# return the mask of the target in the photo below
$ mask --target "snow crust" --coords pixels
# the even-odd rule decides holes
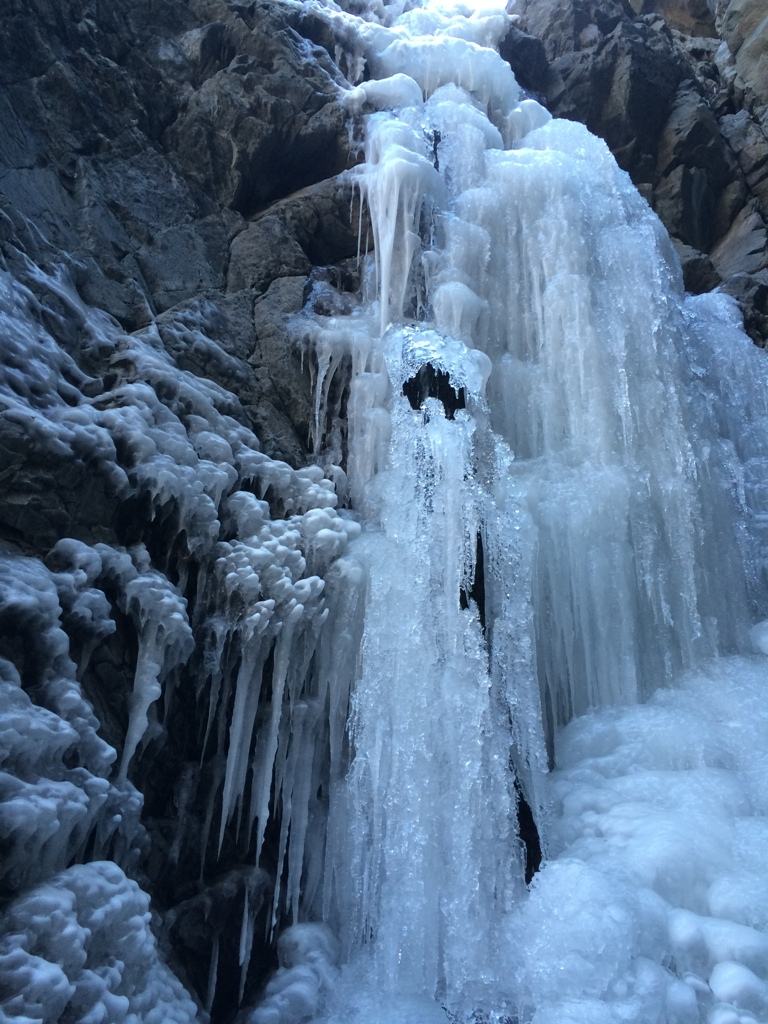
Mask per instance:
[[[552,779],[557,811],[551,839],[554,858],[536,878],[528,901],[510,919],[510,959],[528,1019],[535,1021],[592,1021],[757,1022],[765,1020],[768,967],[768,924],[764,852],[768,829],[768,716],[765,657],[715,660],[681,678],[674,689],[661,689],[644,705],[593,712],[570,723],[558,743],[559,768]]]
[[[67,1016],[84,1024],[132,1024],[138,1020],[150,1024],[192,1024],[199,1020],[198,1009],[174,974],[158,957],[156,940],[150,929],[149,898],[116,864],[102,860],[68,868],[16,899],[4,911],[0,941],[0,976],[3,980],[3,1012],[13,1021],[60,1021]]]

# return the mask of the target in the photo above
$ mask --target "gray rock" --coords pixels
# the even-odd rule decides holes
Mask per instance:
[[[713,112],[690,79],[679,88],[668,119],[659,138],[657,162],[659,180],[654,197],[654,206],[672,233],[686,243],[707,252],[716,241],[718,224],[724,222],[729,227],[734,213],[732,192],[725,195],[726,212],[720,217],[718,207],[725,190],[738,175],[738,169]]]
[[[719,125],[725,139],[738,162],[748,189],[759,201],[763,210],[768,212],[768,130],[745,109],[720,117]]]
[[[255,344],[249,362],[258,378],[268,377],[272,385],[271,401],[248,406],[257,428],[273,436],[277,451],[300,445],[304,451],[308,444],[312,412],[309,364],[290,331],[287,321],[290,316],[299,312],[304,306],[306,277],[282,277],[273,283],[264,295],[256,299],[253,309]],[[289,422],[292,431],[275,432],[275,424]]]
[[[165,228],[152,238],[151,243],[141,247],[135,254],[137,264],[151,294],[155,310],[160,312],[206,290],[223,288],[231,233],[231,227],[222,216],[214,215],[199,221]]]
[[[636,183],[653,181],[659,136],[666,121],[679,84],[685,75],[685,69],[668,32],[658,30],[641,19],[619,21],[608,34],[599,33],[595,44],[584,48],[579,42],[572,51],[563,53],[552,62],[552,75],[547,91],[547,103],[556,115],[583,121],[591,131],[605,139],[620,165],[629,172]]]
[[[724,285],[724,290],[735,298],[742,312],[745,328],[756,344],[765,347],[768,339],[768,269],[753,275],[740,273],[730,278]]]
[[[249,911],[255,919],[255,947],[251,952],[250,963],[245,965],[246,990],[252,1000],[265,975],[265,964],[269,962],[269,947],[265,937],[271,881],[266,873],[252,867],[245,866],[232,869],[173,907],[165,914],[164,923],[168,936],[174,947],[182,952],[185,979],[204,1005],[211,1003],[214,1013],[231,1014],[232,1003],[240,985],[239,934],[233,923],[241,921],[247,893]],[[214,938],[218,945],[218,997],[208,991],[210,965]]]
[[[740,273],[754,274],[768,266],[768,240],[765,221],[754,204],[745,207],[739,214],[728,232],[712,252],[712,261],[720,276],[725,279]]]
[[[262,3],[250,6],[246,23],[243,9],[234,16],[236,30],[206,50],[202,39],[194,49],[199,52],[196,76],[205,80],[185,97],[179,115],[164,135],[165,143],[188,178],[221,203],[249,217],[273,199],[334,174],[347,166],[349,159],[345,116],[337,100],[337,87],[328,63],[320,60],[317,50],[299,38],[273,5]],[[205,78],[200,62],[208,72],[217,67],[212,54],[221,61],[235,52],[229,63]]]
[[[499,48],[501,56],[509,63],[519,84],[528,91],[538,95],[545,93],[549,76],[549,66],[544,45],[541,39],[522,31],[515,26],[511,26]]]
[[[27,425],[17,421],[10,409],[0,412],[0,539],[11,541],[29,552],[44,552],[63,536],[70,536],[90,542],[112,540],[112,523],[123,496],[97,465],[85,458],[63,458],[42,435],[32,436]]]
[[[547,58],[551,61],[584,47],[588,48],[596,44],[613,31],[632,12],[626,0],[548,0],[544,4],[538,0],[524,0],[516,10],[521,16],[521,28],[542,41]]]
[[[698,37],[710,37],[715,35],[715,19],[713,11],[714,5],[710,0],[630,0],[632,8],[637,14],[659,13],[671,27],[691,36]]]
[[[308,274],[311,266],[309,259],[296,238],[288,230],[283,218],[270,212],[252,222],[233,239],[230,250],[227,277],[227,286],[230,291],[237,291],[246,288],[262,294],[277,277]]]
[[[606,142],[683,249],[688,289],[702,290],[738,274],[755,275],[765,266],[765,224],[768,220],[768,117],[765,96],[768,80],[765,51],[768,18],[763,0],[722,0],[717,6],[710,0],[612,0],[607,5],[587,0],[523,0],[518,28],[540,39],[550,66],[541,96],[554,114],[581,121]],[[762,321],[751,319],[753,335]]]
[[[735,64],[735,69],[744,86],[756,103],[764,107],[768,104],[768,15],[763,0],[725,0],[718,8],[718,28],[729,49]]]
[[[672,240],[682,266],[685,289],[692,294],[701,294],[711,290],[720,284],[720,278],[708,255],[674,238]]]

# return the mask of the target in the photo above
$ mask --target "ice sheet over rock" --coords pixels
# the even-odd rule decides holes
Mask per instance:
[[[200,859],[216,862],[207,837],[217,834],[258,853],[270,816],[282,827],[274,914],[298,914],[299,892],[317,892],[324,840],[323,800],[329,774],[339,775],[349,679],[331,668],[332,653],[323,626],[337,608],[354,649],[355,592],[361,585],[360,572],[342,556],[360,528],[349,513],[339,511],[334,481],[315,465],[297,469],[263,454],[235,396],[213,383],[177,368],[153,325],[128,337],[112,319],[82,303],[64,266],[41,268],[23,260],[17,278],[3,271],[0,292],[0,415],[13,431],[24,430],[30,459],[46,466],[66,459],[103,484],[109,516],[119,508],[123,521],[114,526],[134,539],[123,546],[60,537],[44,559],[21,557],[13,543],[0,556],[0,619],[3,650],[0,716],[0,829],[5,850],[0,872],[4,895],[19,894],[21,916],[26,891],[83,858],[110,857],[126,872],[135,872],[147,840],[140,824],[142,799],[129,780],[148,740],[153,758],[160,756],[173,700],[200,701],[203,711],[202,756],[211,760],[208,821],[201,837]],[[97,682],[91,674],[93,653],[114,635],[118,617],[128,646],[135,638],[137,654],[120,755],[99,737],[99,723],[84,693]],[[154,1009],[151,999],[131,1010],[131,1020],[172,1019],[173,1010]],[[252,946],[253,922],[246,913],[239,962],[245,976]],[[54,995],[45,1007],[45,978],[56,988],[54,974],[45,969],[38,993],[46,1020],[58,1019]],[[259,672],[267,664],[271,699],[259,701]],[[257,709],[269,719],[252,750]],[[90,527],[98,539],[113,527],[104,521]],[[180,1020],[195,1014],[179,994]],[[183,674],[201,665],[197,684]],[[2,988],[18,983],[2,970]],[[60,332],[57,325],[71,321],[77,330]],[[307,728],[294,727],[302,714]],[[202,329],[195,344],[207,343]],[[44,524],[56,536],[57,523]]]
[[[0,943],[0,977],[2,981],[2,1009],[10,1019],[54,1024],[66,1015],[79,1021],[101,1021],[119,1024],[140,1021],[150,1024],[192,1024],[200,1019],[197,1006],[159,955],[156,940],[150,929],[149,897],[113,863],[104,860],[71,867],[18,897],[3,909]]]

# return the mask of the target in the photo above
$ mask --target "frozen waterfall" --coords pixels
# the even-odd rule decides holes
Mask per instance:
[[[766,837],[768,742],[764,653],[750,654],[750,628],[767,613],[765,572],[768,380],[764,356],[743,336],[735,309],[724,296],[685,299],[678,262],[662,226],[603,144],[578,124],[556,121],[522,92],[495,47],[509,25],[504,10],[428,2],[370,6],[356,15],[330,4],[318,8],[348,49],[347,67],[369,71],[345,96],[361,137],[364,161],[352,174],[370,214],[364,290],[353,311],[306,313],[296,327],[317,360],[315,440],[319,457],[345,465],[364,533],[351,549],[366,571],[362,639],[349,708],[349,772],[337,776],[330,803],[321,901],[313,908],[342,944],[340,975],[322,933],[300,925],[253,1021],[454,1022],[756,1024],[768,1016],[768,941],[758,849]],[[516,814],[519,798],[532,808],[548,859],[528,893]],[[347,431],[337,430],[339,392],[346,394]]]
[[[299,417],[303,439],[287,453],[254,434],[275,410],[244,383],[284,364],[249,365],[261,294],[249,278],[210,304],[205,293],[129,327],[84,301],[80,257],[54,247],[16,248],[0,269],[0,410],[35,500],[12,494],[13,523],[34,518],[34,545],[14,526],[0,543],[0,1020],[97,1024],[187,1024],[225,1018],[253,1024],[767,1024],[768,995],[768,367],[725,294],[686,297],[678,261],[661,224],[602,143],[579,124],[553,120],[497,53],[512,17],[492,0],[277,0],[297,63],[315,58],[338,128],[348,121],[352,169],[318,186],[359,226],[358,256],[326,269],[319,254],[274,262],[267,330],[311,398]],[[231,265],[273,245],[268,224],[308,197],[303,189],[250,216],[222,214]],[[183,49],[228,51],[214,22],[188,31],[157,57],[170,76]],[[237,56],[228,70],[255,97],[258,79]],[[312,25],[326,48],[322,56],[291,25]],[[67,483],[62,504],[46,502],[49,480]],[[234,322],[228,348],[219,334],[225,305]],[[222,110],[201,81],[206,117]],[[232,22],[259,7],[227,3]],[[279,964],[261,989],[275,940]],[[248,30],[248,52],[266,38]]]

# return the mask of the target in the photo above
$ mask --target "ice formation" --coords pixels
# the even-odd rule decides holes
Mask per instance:
[[[728,298],[684,299],[679,266],[661,225],[602,144],[579,125],[556,121],[522,93],[494,48],[508,24],[504,11],[426,3],[368,8],[359,19],[328,3],[323,10],[341,39],[353,37],[368,74],[347,92],[347,107],[359,119],[365,160],[352,173],[370,213],[374,268],[360,304],[344,316],[309,312],[297,329],[317,360],[315,445],[346,467],[350,494],[365,528],[354,550],[368,572],[360,662],[350,700],[351,763],[328,819],[322,915],[341,940],[343,968],[317,1019],[330,1021],[489,1020],[748,1024],[766,1018],[767,934],[751,908],[762,892],[756,854],[766,827],[760,788],[768,746],[764,701],[765,588],[766,370],[764,355],[751,347]],[[533,812],[548,859],[527,894],[514,806],[523,797]],[[334,430],[330,380],[348,373],[347,436]]]
[[[237,398],[211,382],[179,370],[159,343],[154,325],[129,337],[108,317],[83,305],[67,278],[67,267],[44,270],[29,263],[20,281],[2,273],[3,362],[0,370],[2,414],[22,429],[32,452],[82,461],[133,514],[125,547],[63,537],[42,560],[22,555],[11,543],[0,553],[0,628],[10,660],[0,660],[0,836],[3,846],[0,881],[4,896],[19,894],[6,910],[0,977],[0,1008],[16,1019],[118,1021],[197,1020],[202,1012],[165,965],[149,927],[148,898],[124,872],[135,872],[146,848],[141,795],[129,780],[134,762],[147,744],[159,746],[173,700],[198,701],[203,709],[202,749],[215,770],[193,786],[208,785],[208,816],[199,849],[203,861],[215,828],[219,848],[227,830],[257,862],[275,796],[281,830],[274,919],[288,906],[296,918],[307,849],[322,842],[319,794],[330,770],[341,774],[341,740],[349,682],[332,664],[346,646],[325,636],[338,619],[354,650],[356,595],[362,586],[360,570],[345,550],[361,528],[347,512],[338,511],[335,484],[317,465],[296,469],[261,453],[256,437],[240,422]],[[119,754],[100,734],[89,667],[94,651],[115,633],[119,618],[123,634],[136,640],[135,671],[125,706],[126,726]],[[58,343],[36,313],[48,303],[78,323],[78,343],[68,350]],[[252,949],[253,923],[246,897],[239,957],[244,979]],[[97,382],[84,371],[95,351],[109,359],[110,377]],[[338,725],[332,739],[326,708],[329,689]],[[180,673],[194,664],[196,686]],[[267,719],[255,734],[256,713]]]
[[[766,978],[768,970],[768,925],[764,852],[768,831],[766,791],[768,716],[765,700],[765,658],[721,658],[683,676],[674,689],[659,690],[646,704],[591,713],[570,723],[560,738],[554,788],[558,811],[552,837],[554,858],[536,880],[529,902],[513,914],[511,936],[523,999],[536,1010],[536,1021],[646,1020],[751,1023],[766,1020]]]
[[[11,1020],[57,1021],[67,1019],[116,1023],[139,1021],[156,1024],[191,1024],[198,1019],[197,1007],[177,978],[158,956],[156,939],[150,929],[149,898],[114,862],[97,861],[68,868],[15,900],[5,909],[0,947],[0,975],[3,979],[3,1010]]]
[[[26,266],[21,284],[0,276],[4,345],[0,390],[4,415],[23,428],[31,448],[82,459],[136,514],[123,546],[63,537],[43,562],[9,548],[0,559],[0,623],[19,634],[13,662],[0,661],[0,834],[6,849],[0,880],[10,901],[0,953],[0,1009],[16,1019],[105,1021],[204,1020],[164,962],[133,872],[142,850],[141,797],[129,781],[138,761],[161,742],[173,701],[196,702],[207,774],[189,773],[207,808],[199,841],[201,867],[234,847],[256,867],[267,855],[275,880],[266,929],[279,930],[280,967],[247,1017],[255,1024],[486,1022],[532,1024],[757,1024],[768,1020],[768,894],[761,854],[768,839],[768,724],[765,711],[768,370],[724,295],[685,299],[679,266],[660,224],[600,141],[526,97],[496,49],[510,21],[504,9],[437,2],[355,5],[288,0],[327,20],[350,84],[343,97],[365,159],[349,173],[369,210],[373,255],[360,240],[361,295],[342,312],[308,308],[291,324],[313,367],[315,464],[296,469],[264,455],[229,392],[174,365],[153,325],[130,336],[79,300],[63,269]],[[118,617],[133,630],[137,654],[120,754],[100,736],[86,681],[93,652],[114,633]],[[244,880],[237,955],[241,999],[253,946],[260,875]],[[546,858],[529,891],[518,819],[531,811]],[[58,343],[36,313],[47,303],[80,325],[68,348]],[[207,1009],[214,1004],[221,952],[218,933],[211,938]],[[95,351],[110,359],[110,377],[97,383],[87,371]]]

